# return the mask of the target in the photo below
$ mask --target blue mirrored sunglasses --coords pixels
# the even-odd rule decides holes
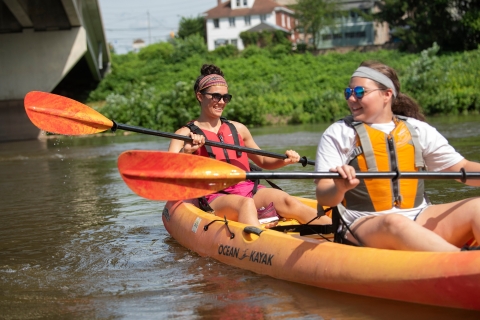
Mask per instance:
[[[383,89],[378,88],[376,89],[364,89],[366,88],[359,86],[357,86],[353,88],[354,89],[347,87],[346,89],[345,87],[344,94],[346,100],[347,100],[353,95],[359,100],[363,98],[366,92],[369,92],[379,90],[385,90]]]

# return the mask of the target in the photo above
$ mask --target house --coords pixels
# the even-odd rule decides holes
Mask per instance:
[[[146,46],[144,39],[135,39],[132,44],[133,51],[136,52],[140,52],[138,51]]]
[[[381,23],[373,21],[367,21],[361,16],[360,12],[370,14],[380,11],[375,0],[338,0],[342,9],[346,14],[337,18],[335,27],[325,28],[321,31],[317,41],[317,48],[324,49],[338,47],[351,47],[371,45],[380,45],[384,44],[390,40],[389,27],[387,23]]]
[[[223,45],[230,44],[235,46],[240,50],[244,50],[244,45],[239,35],[244,31],[278,30],[282,30],[290,34],[290,41],[296,42],[299,35],[295,32],[294,28],[296,24],[293,16],[294,12],[290,9],[272,0],[231,0],[223,2],[219,0],[217,6],[205,12],[207,42],[207,46],[209,51],[213,50]]]

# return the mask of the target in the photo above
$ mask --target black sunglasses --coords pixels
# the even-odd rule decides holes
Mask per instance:
[[[228,103],[231,101],[232,97],[232,95],[230,94],[225,94],[223,95],[219,93],[202,93],[202,95],[207,95],[207,94],[212,96],[212,100],[215,102],[219,102],[222,98],[224,102],[224,103]]]
[[[344,94],[346,100],[347,100],[353,95],[358,99],[362,99],[364,96],[366,92],[376,91],[377,90],[386,90],[384,89],[379,89],[381,88],[373,89],[364,89],[366,88],[359,86],[357,86],[353,88],[354,89],[347,87],[346,89],[345,87]]]

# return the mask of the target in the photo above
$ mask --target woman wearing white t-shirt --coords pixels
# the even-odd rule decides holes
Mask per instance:
[[[317,150],[315,170],[337,172],[345,179],[326,179],[316,180],[316,194],[319,204],[326,206],[336,206],[343,202],[342,217],[351,231],[345,232],[345,239],[353,243],[377,248],[424,251],[457,251],[468,241],[474,237],[480,243],[480,198],[472,198],[446,204],[428,205],[423,196],[423,181],[404,179],[393,180],[381,179],[356,179],[356,171],[438,171],[443,172],[480,171],[480,164],[467,160],[454,150],[437,130],[426,123],[417,103],[400,91],[400,84],[396,73],[392,68],[378,62],[363,62],[352,76],[344,94],[352,115],[331,125],[322,136]],[[480,186],[480,180],[466,180],[466,185]]]

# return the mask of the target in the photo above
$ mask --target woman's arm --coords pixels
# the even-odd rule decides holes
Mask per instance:
[[[272,170],[283,167],[287,165],[299,162],[300,158],[297,152],[291,150],[287,150],[285,154],[289,158],[283,159],[285,160],[252,154],[248,154],[249,159],[262,168]],[[245,146],[249,148],[261,150],[254,140],[250,132],[246,126],[238,122],[231,121],[235,126],[238,132],[242,138],[245,144]]]
[[[204,145],[205,139],[203,135],[193,134],[187,127],[183,127],[178,130],[175,133],[180,135],[189,136],[193,139],[192,143],[186,141],[173,139],[171,140],[168,151],[170,152],[191,154]]]
[[[467,172],[471,171],[472,172],[480,172],[480,163],[475,162],[467,160],[468,159],[464,159],[462,160],[456,164],[446,169],[442,170],[442,172],[459,172],[462,168]],[[476,187],[480,186],[480,179],[474,179],[468,180],[468,178],[465,184],[470,186],[474,186]],[[456,180],[460,182],[462,181],[458,180]]]
[[[356,178],[356,174],[355,169],[351,166],[347,165],[343,165],[329,170],[331,172],[337,172],[341,175],[343,179],[319,179],[315,180],[316,188],[316,196],[318,203],[327,206],[335,206],[339,204],[344,198],[346,192],[354,188],[359,184],[359,180]]]

